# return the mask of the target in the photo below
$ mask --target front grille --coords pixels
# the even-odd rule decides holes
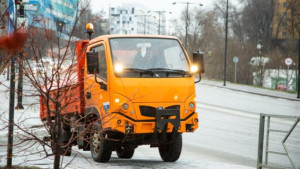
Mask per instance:
[[[156,109],[155,107],[147,106],[139,106],[140,110],[142,116],[151,117],[155,117],[156,113]],[[180,105],[171,105],[173,106],[169,106],[164,109],[166,109],[171,110],[169,109],[176,110],[180,110]]]
[[[153,117],[155,117],[156,109],[155,107],[145,106],[139,106],[140,110],[142,116]]]
[[[173,105],[165,108],[166,109],[174,109],[172,110],[176,109],[174,110],[180,110],[180,105]]]

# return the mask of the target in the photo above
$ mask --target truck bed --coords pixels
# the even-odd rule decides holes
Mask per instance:
[[[64,70],[61,73],[61,79],[58,83],[54,80],[50,91],[49,89],[51,84],[47,84],[48,91],[52,100],[48,98],[49,104],[47,104],[47,97],[45,96],[40,96],[40,116],[41,120],[45,120],[50,115],[52,118],[55,114],[54,113],[56,109],[55,107],[58,105],[60,106],[60,114],[63,115],[77,113],[83,113],[81,110],[80,88],[80,86],[78,82],[78,78],[76,64],[75,64]],[[47,105],[49,105],[49,107],[50,111],[47,112]],[[47,93],[46,87],[44,85],[44,90]],[[66,73],[70,74],[69,76],[65,76]],[[56,96],[59,94],[59,97]],[[60,103],[60,105],[58,104],[56,103]]]
[[[57,87],[53,86],[50,91],[45,93],[50,93],[51,96],[56,96],[59,92],[60,96],[53,101],[49,101],[49,104],[47,104],[47,97],[40,96],[40,116],[41,120],[45,120],[50,114],[50,117],[54,117],[55,107],[55,102],[59,101],[61,109],[60,114],[63,115],[76,113],[80,114],[84,113],[85,104],[84,87],[84,70],[86,51],[87,44],[89,43],[89,40],[84,40],[76,42],[76,63],[71,65],[71,66],[61,72],[61,75],[64,75],[64,72],[71,75],[67,78],[60,78],[62,79],[59,83],[61,87]],[[49,105],[50,111],[47,111],[47,105]],[[48,88],[49,90],[49,85]]]

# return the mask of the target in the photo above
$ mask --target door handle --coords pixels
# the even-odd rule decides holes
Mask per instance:
[[[89,92],[86,92],[86,97],[87,99],[91,99],[91,92],[87,91]]]

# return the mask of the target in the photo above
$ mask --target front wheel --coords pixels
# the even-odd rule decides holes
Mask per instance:
[[[178,160],[180,156],[182,149],[182,135],[183,134],[179,133],[171,140],[167,143],[160,145],[159,146],[159,152],[161,157],[163,161],[168,162],[174,162]]]
[[[113,144],[112,143],[110,140],[105,139],[104,135],[101,131],[101,125],[99,122],[95,122],[92,127],[91,133],[90,144],[90,149],[92,157],[96,162],[105,162],[109,161],[112,153]]]
[[[134,147],[128,146],[124,147],[122,146],[118,146],[116,150],[116,152],[119,158],[129,159],[132,158],[133,155],[135,150]]]

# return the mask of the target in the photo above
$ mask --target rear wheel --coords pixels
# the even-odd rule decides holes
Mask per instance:
[[[106,139],[105,140],[104,133],[101,132],[101,125],[99,122],[95,122],[92,127],[91,133],[90,144],[90,149],[92,157],[96,162],[105,162],[109,161],[110,157],[111,157],[113,145],[111,141]]]
[[[126,147],[120,146],[118,146],[116,150],[116,152],[119,158],[123,158],[128,159],[132,158],[132,157],[134,154],[135,148],[130,146],[124,146]]]
[[[173,138],[174,139],[168,142],[169,143],[159,145],[159,152],[161,157],[163,161],[168,162],[174,162],[178,160],[180,156],[182,148],[182,134],[180,133]]]

